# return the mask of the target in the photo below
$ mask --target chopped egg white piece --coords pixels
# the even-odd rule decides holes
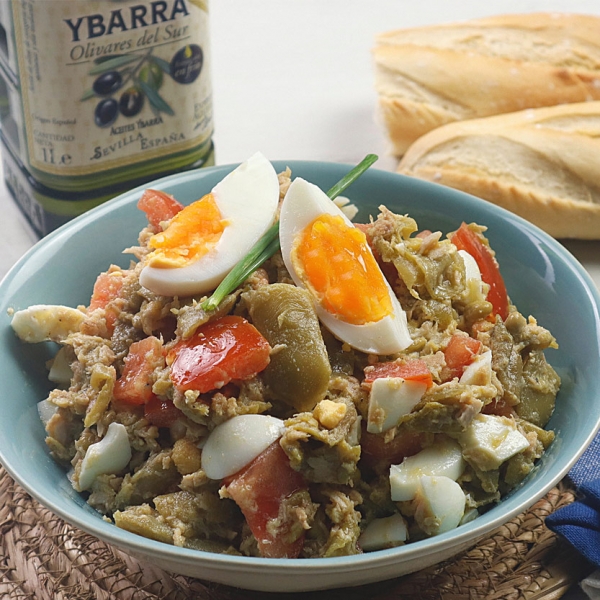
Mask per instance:
[[[88,490],[98,475],[105,474],[117,473],[127,466],[132,455],[126,428],[123,424],[113,422],[109,426],[103,440],[89,446],[82,462],[78,480],[79,491]]]
[[[467,510],[466,510],[460,522],[460,525],[462,525],[470,522],[476,519],[479,515],[479,511],[475,508],[471,508]]]
[[[360,442],[362,416],[359,415],[351,426],[346,438],[348,443],[352,446],[357,446]]]
[[[66,357],[67,355],[67,347],[62,347],[57,353],[52,361],[48,376],[49,380],[60,385],[65,385],[70,383],[73,373],[69,363]]]
[[[391,500],[396,501],[409,501],[414,498],[418,490],[420,478],[425,475],[430,476],[444,476],[454,480],[458,479],[464,470],[466,464],[463,458],[460,446],[453,440],[437,441],[413,456],[407,457],[400,465],[391,465],[390,472]]]
[[[70,334],[78,331],[80,326],[86,317],[85,313],[77,309],[60,305],[32,305],[26,309],[15,312],[11,322],[11,326],[19,338],[26,342],[35,343],[46,341],[60,342],[66,339]]]
[[[473,302],[481,299],[485,299],[487,292],[484,291],[484,286],[478,264],[471,254],[464,250],[458,250],[458,253],[463,260],[465,268],[466,285],[465,300],[467,302]]]
[[[381,433],[397,425],[401,417],[409,413],[420,401],[427,388],[426,383],[394,377],[381,377],[373,380],[370,392],[367,423],[367,431],[371,433]]]
[[[467,429],[457,438],[462,447],[465,458],[484,471],[498,469],[503,462],[529,447],[529,443],[527,439],[517,428],[514,420],[503,416],[479,414],[473,418]]]
[[[419,485],[415,499],[415,520],[421,529],[429,535],[437,535],[452,530],[458,526],[464,515],[466,499],[465,495],[459,484],[449,477],[441,476],[425,476],[420,477]]]
[[[397,513],[388,517],[375,519],[369,523],[358,539],[358,545],[364,551],[371,551],[380,549],[391,548],[403,544],[408,538],[408,530],[405,519]]]
[[[458,250],[458,254],[462,257],[465,267],[466,280],[472,279],[477,280],[480,282],[482,281],[480,270],[478,265],[475,259],[471,254],[464,250]]]
[[[202,450],[202,468],[210,479],[221,479],[237,472],[253,460],[281,436],[285,429],[283,421],[273,416],[256,414],[249,414],[236,416],[217,426],[210,434]]]
[[[460,379],[460,383],[471,385],[485,386],[491,384],[492,372],[492,352],[488,350],[481,354],[473,357],[473,361],[466,367]]]
[[[333,201],[341,210],[349,220],[353,220],[358,213],[358,207],[352,203],[351,203],[350,199],[344,196],[337,196]]]
[[[58,410],[58,406],[46,399],[41,401],[37,403],[37,407],[39,416],[45,427],[50,420]]]

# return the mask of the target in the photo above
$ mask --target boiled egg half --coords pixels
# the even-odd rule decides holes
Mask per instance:
[[[281,205],[280,220],[280,239],[283,259],[295,283],[310,292],[319,319],[334,335],[352,347],[364,352],[385,355],[399,352],[411,344],[406,316],[395,295],[380,269],[368,245],[365,234],[353,225],[336,204],[318,187],[298,177],[292,182]]]
[[[205,293],[214,290],[229,272],[250,250],[275,221],[279,200],[279,184],[277,175],[271,163],[260,153],[256,153],[230,173],[207,194],[199,200],[187,206],[173,217],[166,229],[152,236],[147,244],[152,251],[145,259],[146,263],[140,275],[140,284],[159,295],[176,296],[186,296]]]

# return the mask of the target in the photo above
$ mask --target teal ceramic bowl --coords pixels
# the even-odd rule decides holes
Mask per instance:
[[[63,470],[51,459],[44,442],[44,430],[38,418],[36,405],[49,391],[44,363],[55,351],[47,345],[29,345],[19,342],[11,328],[7,309],[22,309],[34,304],[63,304],[72,306],[88,303],[96,275],[113,263],[126,267],[130,259],[121,250],[135,243],[146,218],[135,207],[143,189],[133,190],[79,217],[43,239],[20,260],[0,284],[0,379],[1,383],[0,460],[12,477],[42,504],[73,525],[133,555],[174,572],[244,588],[266,591],[304,591],[357,585],[397,577],[437,563],[475,544],[477,540],[535,503],[564,476],[596,434],[600,423],[600,297],[591,279],[575,259],[558,242],[525,221],[493,205],[451,189],[371,168],[346,193],[360,208],[360,216],[367,219],[382,204],[399,213],[407,213],[416,218],[420,227],[446,232],[456,229],[463,220],[488,225],[488,237],[496,252],[511,298],[525,315],[532,314],[556,336],[561,349],[547,351],[547,357],[561,375],[563,383],[549,427],[556,431],[556,439],[530,476],[513,493],[476,520],[447,533],[401,547],[361,555],[326,559],[266,559],[212,554],[170,546],[128,533],[102,520],[71,487]],[[186,204],[208,192],[233,166],[221,166],[164,178],[148,186],[165,190]],[[289,165],[293,173],[328,189],[349,170],[349,165],[292,161],[274,163],[278,171]]]

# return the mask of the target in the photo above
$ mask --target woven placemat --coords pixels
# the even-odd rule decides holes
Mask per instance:
[[[2,549],[0,560],[0,598],[55,600],[189,600],[243,600],[298,598],[299,594],[278,594],[247,591],[168,573],[152,565],[137,560],[66,523],[34,500],[8,476],[0,466],[0,530]],[[592,569],[570,547],[544,526],[545,516],[574,500],[573,489],[564,481],[529,510],[498,529],[472,549],[446,562],[402,578],[362,587],[311,593],[309,597],[321,600],[407,599],[448,600],[556,600]]]

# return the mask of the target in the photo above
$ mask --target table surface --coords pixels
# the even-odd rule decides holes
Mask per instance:
[[[600,13],[598,0],[478,0],[420,0],[416,2],[388,0],[265,0],[250,2],[242,0],[220,0],[210,3],[216,158],[217,164],[239,163],[259,149],[270,159],[308,159],[356,163],[368,152],[379,154],[378,169],[394,170],[397,161],[390,155],[384,131],[377,117],[371,50],[377,33],[398,28],[453,21],[502,13],[549,11]],[[2,179],[0,186],[0,210],[3,232],[0,238],[0,279],[36,241],[36,237],[10,197]],[[570,242],[564,243],[582,263],[600,288],[600,242]]]

